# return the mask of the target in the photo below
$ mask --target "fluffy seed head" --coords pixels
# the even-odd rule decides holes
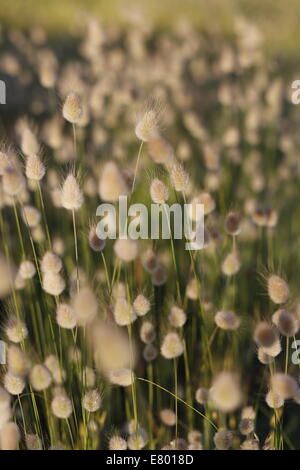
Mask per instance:
[[[21,149],[23,153],[27,156],[36,155],[39,151],[39,145],[36,137],[32,130],[28,127],[24,127],[21,138]]]
[[[121,369],[116,369],[112,371],[109,372],[108,377],[111,383],[117,385],[124,387],[128,387],[132,384],[134,380],[134,376],[130,369],[126,369],[125,368]]]
[[[277,342],[278,338],[278,334],[276,330],[271,325],[266,322],[263,321],[258,323],[255,328],[254,335],[254,340],[257,344],[259,346],[264,348],[268,348],[272,346]]]
[[[159,136],[153,137],[149,139],[147,143],[148,149],[150,156],[155,163],[169,165],[174,157],[174,152],[170,144],[166,140]]]
[[[177,163],[173,165],[171,169],[170,174],[171,183],[175,190],[179,192],[183,192],[186,190],[189,183],[189,176],[181,164]]]
[[[39,210],[32,206],[23,206],[22,217],[23,219],[26,225],[27,225],[31,228],[37,227],[41,219],[41,214]]]
[[[207,402],[209,398],[209,391],[207,388],[201,387],[196,390],[195,398],[198,403],[202,405],[206,403],[208,403]]]
[[[153,202],[159,204],[163,204],[167,201],[169,197],[169,193],[168,189],[164,183],[159,179],[158,178],[154,178],[151,183],[150,188],[150,195]]]
[[[4,386],[7,391],[12,395],[18,395],[22,393],[25,387],[25,382],[23,378],[19,376],[13,375],[12,373],[8,372],[7,372],[4,377]]]
[[[30,261],[22,261],[19,268],[19,273],[23,280],[24,279],[25,280],[33,278],[34,274],[35,276],[36,270],[35,265]]]
[[[123,175],[115,162],[107,162],[103,167],[99,182],[99,194],[100,198],[104,201],[112,202],[116,202],[120,196],[125,196],[129,193],[129,188]]]
[[[85,410],[89,412],[95,412],[100,408],[101,404],[101,398],[99,393],[97,389],[96,389],[89,391],[84,395],[82,403]]]
[[[115,435],[116,436],[112,436],[109,440],[109,445],[108,443],[109,450],[117,450],[121,451],[124,450],[124,452],[127,448],[127,442],[122,437]]]
[[[273,274],[274,275],[269,276],[267,283],[268,291],[269,296],[274,303],[278,304],[282,304],[286,302],[288,300],[290,292],[287,284],[282,278],[277,275]]]
[[[135,311],[138,316],[143,316],[147,314],[149,312],[150,308],[150,303],[148,299],[142,294],[139,294],[135,299],[133,303],[133,306]]]
[[[18,427],[14,422],[10,422],[6,424],[5,424],[1,430],[0,433],[0,446],[1,450],[10,450],[10,451],[19,449],[18,448],[18,447],[20,439],[20,432]]]
[[[37,434],[26,434],[25,438],[26,444],[27,449],[36,451],[38,450],[42,450],[42,444],[41,440]]]
[[[233,435],[231,431],[225,429],[218,431],[214,436],[214,441],[215,445],[218,450],[227,450],[231,447],[233,439]]]
[[[239,271],[241,264],[239,255],[236,250],[227,255],[222,264],[222,272],[227,276],[231,276],[235,274]]]
[[[43,276],[43,287],[44,291],[51,295],[55,296],[59,296],[63,291],[65,288],[65,281],[60,274],[58,274],[51,272],[45,272]]]
[[[78,210],[82,206],[83,202],[83,195],[78,183],[74,175],[71,172],[66,178],[63,184],[61,192],[61,202],[63,207],[68,210]]]
[[[265,400],[267,404],[270,408],[279,408],[283,406],[284,404],[284,399],[274,391],[270,389],[266,395]]]
[[[5,330],[5,332],[9,340],[14,343],[19,343],[23,341],[28,335],[28,331],[26,326],[25,323],[20,320],[15,316],[11,316],[13,317],[10,317],[7,323]]]
[[[113,313],[114,314],[114,318],[116,322],[119,326],[124,326],[128,325],[132,323],[136,320],[137,317],[135,311],[127,300],[127,299],[123,297],[120,297],[116,299],[116,300]]]
[[[142,118],[139,120],[135,128],[135,133],[138,138],[139,139],[145,142],[150,141],[148,140],[152,138],[158,136],[158,117],[156,113],[153,109],[149,109],[151,110],[146,111]]]
[[[150,344],[146,344],[146,345],[143,351],[143,358],[144,358],[146,362],[151,362],[155,360],[158,355],[158,351],[156,347],[151,343]]]
[[[11,373],[17,376],[23,376],[27,375],[28,372],[30,367],[30,362],[28,358],[24,352],[23,352],[19,346],[12,344],[7,348],[7,358],[8,368]]]
[[[52,381],[52,377],[50,372],[44,365],[38,364],[31,369],[29,377],[30,383],[35,390],[40,391],[47,389],[50,385]]]
[[[68,329],[72,329],[76,326],[77,322],[76,317],[74,310],[69,304],[65,303],[61,303],[57,306],[56,313],[56,319],[57,323],[61,328]]]
[[[4,193],[9,196],[15,196],[19,194],[23,189],[25,186],[25,181],[23,175],[16,169],[12,167],[7,167],[4,171],[2,179],[3,189]]]
[[[240,232],[240,215],[236,212],[229,212],[226,217],[225,220],[225,225],[224,223],[225,231],[230,235],[235,236],[239,234]]]
[[[239,328],[240,324],[240,319],[232,312],[231,312],[220,311],[216,313],[215,318],[215,322],[218,327],[225,330],[235,330]]]
[[[78,94],[73,92],[70,92],[67,96],[64,102],[62,110],[63,117],[69,122],[73,124],[75,124],[79,122],[81,117],[83,113],[83,109],[82,105],[81,100]]]
[[[73,301],[73,306],[78,326],[84,326],[88,324],[96,317],[98,310],[98,302],[96,297],[94,293],[90,287],[86,286],[79,290],[75,295]]]
[[[173,305],[171,308],[170,312],[168,317],[170,324],[176,328],[181,328],[186,322],[187,318],[186,314],[183,309],[182,309],[176,305]]]
[[[144,321],[141,327],[140,332],[140,337],[143,342],[147,344],[153,343],[152,342],[155,340],[156,336],[156,332],[153,323],[149,321]]]
[[[273,314],[272,319],[273,322],[277,327],[280,332],[283,336],[290,337],[295,336],[299,329],[299,324],[297,319],[295,315],[287,310],[282,310],[282,309],[277,311]]]
[[[207,215],[212,212],[215,208],[215,202],[211,195],[206,192],[204,192],[199,195],[193,198],[190,203],[191,205],[191,211],[190,215],[192,220],[196,221],[197,219],[197,209],[196,211],[197,205],[203,204],[204,208],[204,214]]]
[[[247,435],[253,432],[254,430],[254,422],[253,420],[248,418],[245,418],[240,421],[239,426],[240,433],[243,435]]]
[[[114,245],[114,250],[117,257],[121,260],[125,262],[130,262],[134,260],[138,255],[138,242],[135,240],[129,238],[125,239],[117,239]]]
[[[263,348],[259,347],[257,353],[258,359],[262,364],[267,365],[271,364],[273,361],[274,360],[272,356],[268,355],[264,350]]]
[[[47,251],[44,255],[41,262],[41,269],[43,273],[50,272],[58,274],[62,268],[62,262],[60,257],[54,253]]]
[[[161,410],[159,415],[162,422],[167,426],[174,426],[176,423],[176,416],[173,410],[167,408],[162,410]]]
[[[239,377],[235,374],[228,372],[220,372],[214,380],[212,386],[210,390],[210,398],[215,407],[219,410],[225,413],[229,413],[235,410],[240,406],[242,399],[242,394],[240,386],[240,382]]]
[[[96,228],[93,226],[91,226],[89,232],[89,245],[92,250],[96,252],[100,252],[104,249],[105,245],[105,240],[98,237],[98,236],[96,232]]]
[[[38,155],[31,155],[27,157],[26,163],[26,167],[25,171],[26,173],[26,177],[30,180],[39,181],[44,177],[46,170],[45,166]]]
[[[178,357],[183,354],[183,344],[178,334],[174,332],[169,332],[171,333],[167,333],[163,340],[161,347],[161,354],[167,359],[172,359]]]
[[[298,390],[298,388],[296,380],[291,376],[287,374],[283,373],[275,373],[271,378],[271,390],[285,400],[293,397],[297,394]]]
[[[51,403],[51,408],[54,415],[56,417],[60,419],[68,419],[72,413],[72,403],[70,399],[64,394],[57,394],[53,399]]]

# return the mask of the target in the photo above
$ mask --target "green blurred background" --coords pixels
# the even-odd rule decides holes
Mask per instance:
[[[206,30],[230,34],[233,29],[234,19],[238,15],[242,15],[256,24],[264,33],[266,51],[274,55],[284,56],[289,60],[298,61],[300,38],[300,0],[294,0],[62,0],[0,0],[0,21],[4,26],[8,24],[27,28],[28,26],[40,25],[45,27],[50,35],[58,36],[68,34],[76,36],[82,33],[84,24],[83,17],[87,14],[94,14],[105,23],[112,24],[116,22],[128,22],[130,17],[141,15],[145,18],[159,27],[167,28],[173,25],[181,19],[190,19],[194,25],[202,30]]]

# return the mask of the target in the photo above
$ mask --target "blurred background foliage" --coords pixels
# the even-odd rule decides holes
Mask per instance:
[[[3,26],[7,25],[26,28],[35,24],[45,27],[50,36],[62,36],[68,34],[75,36],[81,35],[84,30],[84,16],[95,15],[106,24],[127,23],[139,17],[143,17],[159,28],[171,28],[180,20],[187,19],[203,31],[230,35],[233,31],[235,18],[239,15],[243,16],[255,23],[264,32],[266,53],[283,56],[289,61],[293,61],[294,65],[298,64],[300,33],[300,0],[154,0],[53,0],[49,1],[25,0],[0,0],[0,21]]]

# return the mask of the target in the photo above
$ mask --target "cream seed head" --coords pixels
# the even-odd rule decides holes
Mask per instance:
[[[286,399],[292,398],[297,394],[298,390],[298,386],[296,380],[291,376],[285,373],[276,373],[272,375],[271,380],[271,390],[285,400]]]
[[[62,268],[62,261],[60,257],[54,253],[47,251],[44,255],[41,262],[41,269],[43,273],[50,272],[54,273],[56,274],[60,272]]]
[[[290,293],[288,285],[284,279],[275,274],[271,274],[273,275],[270,275],[267,281],[268,293],[269,296],[273,302],[277,304],[281,304],[285,303],[288,299]]]
[[[246,418],[244,418],[240,421],[239,426],[239,430],[242,435],[246,435],[251,434],[254,430],[254,422],[252,419]]]
[[[97,233],[96,232],[96,228],[95,226],[91,226],[89,231],[89,235],[88,239],[89,241],[89,245],[92,250],[96,252],[101,252],[105,247],[105,240],[98,237]]]
[[[22,214],[22,218],[25,224],[32,228],[37,227],[40,222],[41,218],[41,214],[39,210],[32,206],[27,205],[23,207]]]
[[[22,261],[19,268],[19,275],[25,280],[32,279],[34,276],[36,272],[36,269],[34,264],[30,261]]]
[[[69,122],[73,124],[77,124],[80,120],[83,113],[83,109],[81,100],[78,94],[74,92],[70,92],[67,96],[64,102],[62,110],[63,117]]]
[[[22,351],[20,347],[14,344],[10,344],[7,349],[7,361],[9,372],[17,376],[26,376],[30,368],[30,362],[26,354]]]
[[[280,395],[275,392],[277,391],[269,390],[267,394],[266,395],[265,400],[267,404],[270,408],[276,408],[274,409],[281,408],[284,404],[284,400]]]
[[[0,446],[1,450],[7,450],[11,451],[18,450],[19,443],[20,439],[20,434],[19,427],[13,422],[8,422],[8,423],[4,425],[0,431]]]
[[[138,139],[142,141],[147,142],[152,138],[158,136],[158,115],[153,109],[149,109],[151,110],[146,111],[139,121],[137,123],[135,129],[135,133]]]
[[[258,359],[262,364],[267,365],[271,364],[274,360],[274,358],[266,353],[263,348],[259,347],[257,353]]]
[[[181,164],[177,163],[175,163],[171,168],[170,173],[170,177],[171,183],[175,190],[179,192],[183,192],[187,189],[189,182],[189,176]]]
[[[20,320],[15,316],[13,316],[8,319],[5,329],[5,331],[6,335],[11,342],[16,343],[21,343],[28,335],[28,330],[24,322]]]
[[[209,396],[209,391],[207,388],[201,387],[197,389],[195,394],[195,398],[197,402],[198,403],[202,405],[208,402]]]
[[[241,265],[240,259],[239,255],[237,251],[233,251],[227,255],[222,264],[222,271],[224,275],[229,276],[235,275],[240,269]]]
[[[297,319],[295,315],[287,310],[281,310],[283,309],[279,310],[278,310],[273,314],[272,319],[273,322],[277,327],[279,331],[282,335],[287,337],[291,337],[295,336],[299,329],[299,324]]]
[[[209,393],[210,399],[215,407],[219,410],[225,413],[229,413],[234,411],[240,406],[242,399],[242,394],[240,386],[240,382],[239,378],[236,374],[229,372],[220,372],[214,380],[211,388]]]
[[[84,409],[90,413],[96,412],[100,407],[101,405],[101,397],[99,391],[96,389],[89,391],[84,395],[82,402]]]
[[[42,450],[42,442],[38,435],[36,434],[26,434],[25,439],[27,449],[30,450],[35,451]]]
[[[27,126],[24,128],[22,132],[21,139],[21,149],[22,151],[27,157],[33,155],[37,154],[39,151],[39,144],[35,135],[33,131]]]
[[[197,300],[198,298],[198,281],[194,278],[190,280],[187,285],[186,292],[187,297],[192,300]]]
[[[263,352],[267,354],[269,356],[273,357],[273,358],[279,355],[282,350],[280,339],[278,338],[271,346],[267,347],[262,347]]]
[[[169,193],[168,189],[164,183],[159,179],[158,178],[154,178],[151,183],[150,188],[150,195],[153,202],[159,204],[163,204],[167,201],[169,197]]]
[[[152,159],[155,163],[162,164],[169,166],[174,158],[174,151],[171,145],[163,138],[159,136],[155,136],[157,137],[152,137],[148,140],[147,145],[149,154]]]
[[[65,281],[61,275],[51,272],[45,272],[43,276],[43,287],[44,291],[51,295],[55,296],[59,296],[64,290],[66,285]]]
[[[170,312],[168,318],[171,325],[176,328],[180,328],[183,327],[186,322],[187,318],[187,316],[183,309],[182,309],[176,305],[173,305],[170,310]]]
[[[190,212],[190,216],[192,220],[197,221],[197,205],[203,205],[204,207],[204,215],[207,215],[214,211],[216,205],[214,200],[210,194],[206,192],[204,192],[199,195],[193,198],[190,203],[191,205]]]
[[[240,324],[240,319],[232,312],[218,311],[220,312],[217,312],[214,319],[217,326],[222,329],[227,330],[235,330],[239,328]]]
[[[56,417],[60,419],[68,419],[72,413],[73,409],[71,400],[64,394],[59,394],[61,395],[56,395],[53,399],[51,403],[51,408],[54,415]]]
[[[144,321],[140,329],[140,337],[143,342],[147,344],[149,344],[153,342],[155,340],[156,336],[156,331],[154,326],[152,322],[148,321]]]
[[[121,369],[117,369],[113,370],[108,373],[108,378],[111,383],[118,386],[127,387],[131,385],[134,381],[134,375],[132,371],[129,369],[123,368]]]
[[[127,444],[126,440],[119,436],[115,435],[116,436],[112,436],[109,440],[109,442],[108,444],[109,450],[117,450],[121,451],[124,450],[124,452],[127,448]]]
[[[61,201],[62,205],[65,209],[74,211],[78,210],[82,206],[84,198],[83,199],[83,194],[75,177],[71,172],[66,178],[63,184],[61,192]]]
[[[9,196],[15,196],[19,195],[24,188],[25,186],[25,180],[21,172],[13,167],[9,167],[4,170],[4,172],[2,177],[2,181],[3,189],[4,193]]]
[[[19,376],[13,375],[12,373],[8,372],[4,375],[4,386],[7,391],[12,395],[18,395],[22,393],[25,387],[25,382],[23,378]]]
[[[135,311],[126,298],[122,297],[118,297],[115,303],[113,312],[115,321],[119,326],[126,326],[132,323],[136,320],[137,317]]]
[[[125,196],[129,193],[129,189],[123,174],[122,173],[115,162],[110,161],[105,164],[102,170],[99,182],[99,194],[100,198],[104,201],[113,202],[117,202],[120,196]]]
[[[167,333],[163,340],[161,347],[161,355],[167,359],[173,359],[183,354],[183,345],[182,341],[177,333],[173,332],[169,332],[171,333]]]
[[[149,300],[142,294],[139,294],[135,299],[133,303],[133,307],[135,312],[138,316],[142,316],[146,315],[149,311],[151,307]]]
[[[29,180],[40,181],[44,176],[46,172],[46,170],[45,166],[38,155],[31,155],[27,157],[25,170],[26,176]]]
[[[38,365],[34,365],[30,372],[29,377],[29,379],[30,383],[34,390],[41,391],[47,389],[50,385],[52,381],[52,377],[50,372],[45,366],[41,364],[36,364]]]
[[[73,329],[77,325],[77,321],[76,316],[74,310],[69,304],[65,303],[61,303],[57,305],[56,314],[56,321],[58,325],[62,328],[67,329]]]
[[[231,447],[233,440],[233,436],[232,432],[226,429],[225,429],[218,431],[214,436],[214,441],[215,445],[218,450],[227,450]]]
[[[78,291],[75,295],[73,299],[73,306],[78,326],[85,326],[91,323],[97,315],[99,306],[98,301],[93,291],[89,286],[85,286]]]
[[[122,261],[126,262],[130,262],[137,258],[138,254],[138,244],[137,240],[133,240],[133,239],[128,238],[126,239],[117,239],[114,245],[114,251],[117,257]]]
[[[176,423],[176,416],[173,410],[168,408],[167,408],[160,411],[159,415],[162,422],[164,424],[171,427],[175,425]]]

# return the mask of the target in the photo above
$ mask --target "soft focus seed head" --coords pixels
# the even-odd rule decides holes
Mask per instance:
[[[25,185],[25,180],[21,172],[15,168],[9,167],[4,170],[4,171],[2,179],[3,189],[5,194],[9,196],[15,196],[19,195],[22,190],[24,189]]]
[[[85,286],[78,291],[75,295],[73,299],[73,306],[78,326],[85,326],[92,322],[96,316],[99,308],[98,301],[93,291],[89,286]]]
[[[66,178],[63,184],[61,192],[61,202],[63,207],[68,210],[76,211],[82,206],[83,202],[83,195],[76,178],[71,172]]]
[[[60,272],[62,268],[62,261],[60,257],[56,254],[52,252],[48,251],[44,254],[44,255],[41,262],[41,269],[43,273],[50,272],[54,273],[56,274]]]
[[[60,419],[68,419],[72,413],[73,409],[71,400],[64,394],[60,394],[62,395],[56,395],[53,399],[51,403],[51,408],[54,415],[56,417]]]
[[[297,394],[298,390],[298,386],[296,380],[290,375],[283,373],[278,372],[272,375],[271,380],[271,390],[285,400],[286,399],[293,398]]]
[[[21,343],[28,335],[28,330],[24,322],[20,320],[15,316],[13,316],[8,319],[5,329],[5,331],[6,335],[11,342],[16,343]]]
[[[27,157],[26,164],[26,170],[25,168],[26,177],[30,180],[39,181],[44,177],[46,170],[45,166],[38,155],[31,155]]]
[[[39,391],[41,391],[47,389],[50,385],[52,381],[52,377],[50,371],[45,366],[41,364],[36,364],[38,365],[34,365],[30,372],[29,377],[29,379],[30,383],[34,390]]]
[[[112,436],[109,440],[109,442],[108,444],[109,450],[117,450],[121,451],[124,450],[124,452],[127,448],[127,444],[126,440],[119,436],[115,435],[116,436]]]
[[[58,274],[51,272],[47,272],[43,274],[43,282],[42,284],[44,291],[51,295],[55,296],[59,296],[64,290],[66,285],[64,278],[59,274]]]
[[[227,330],[235,330],[239,328],[240,324],[240,319],[232,312],[218,311],[220,312],[217,312],[214,319],[217,326],[222,329]]]
[[[177,333],[173,332],[171,332],[166,334],[161,345],[161,355],[167,359],[173,359],[183,354],[183,345],[182,341]]]
[[[77,325],[77,321],[76,316],[74,310],[69,304],[65,303],[61,303],[57,305],[56,314],[56,321],[58,325],[62,328],[67,329],[73,329]]]
[[[218,450],[227,450],[231,447],[233,439],[233,435],[231,431],[225,429],[218,431],[214,436],[214,441],[215,445]]]
[[[114,251],[117,257],[121,260],[125,262],[130,262],[137,258],[138,254],[138,248],[139,248],[137,240],[133,240],[133,239],[128,238],[126,239],[117,239],[115,243],[114,244]]]
[[[171,183],[175,190],[179,192],[183,192],[186,190],[189,183],[189,176],[182,165],[178,163],[176,163],[171,167],[170,174]]]
[[[278,334],[274,327],[268,323],[264,321],[262,321],[257,324],[254,331],[254,340],[258,346],[265,348],[268,348],[274,345],[278,339]]]
[[[86,392],[83,398],[82,402],[84,409],[90,413],[95,412],[100,408],[101,404],[101,397],[99,391],[96,389]]]
[[[142,316],[146,315],[149,311],[151,307],[150,302],[143,294],[139,294],[135,299],[133,303],[133,307],[135,312],[138,316]]]
[[[163,204],[167,201],[169,197],[169,193],[168,189],[164,183],[159,179],[158,178],[154,178],[151,183],[150,188],[150,195],[153,202],[159,204]]]
[[[240,386],[240,382],[239,378],[236,374],[229,372],[220,372],[214,380],[211,388],[209,393],[210,399],[215,407],[219,410],[225,413],[229,413],[234,411],[240,406],[242,399],[242,394]]]
[[[176,328],[181,328],[186,323],[187,317],[187,316],[183,309],[182,309],[176,305],[173,305],[170,310],[170,312],[168,316],[169,321],[172,326]]]
[[[281,304],[285,303],[288,299],[290,293],[288,285],[285,280],[278,276],[278,275],[273,274],[271,275],[270,275],[267,281],[268,292],[269,296],[273,302],[277,304]]]
[[[158,117],[156,111],[152,109],[146,111],[139,121],[137,123],[135,129],[135,133],[138,139],[142,141],[147,142],[152,138],[158,136]]]
[[[292,337],[296,335],[299,329],[299,325],[298,321],[296,317],[293,313],[286,310],[280,309],[275,312],[272,317],[272,321],[277,327],[280,333],[284,336],[288,337]]]
[[[69,122],[73,124],[75,124],[79,122],[81,118],[83,111],[82,103],[80,98],[78,94],[74,92],[70,92],[67,96],[64,102],[62,110],[63,117]]]

